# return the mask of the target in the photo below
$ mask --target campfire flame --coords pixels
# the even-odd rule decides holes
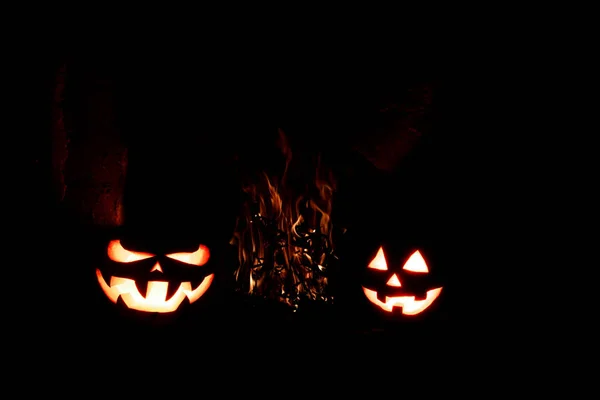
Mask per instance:
[[[333,228],[331,217],[333,195],[336,187],[332,172],[323,165],[320,154],[311,161],[315,177],[301,184],[290,182],[290,174],[295,166],[292,160],[292,152],[284,133],[279,129],[279,146],[285,158],[285,166],[280,176],[270,176],[265,172],[261,173],[254,182],[246,184],[243,190],[247,195],[242,214],[239,218],[232,243],[238,246],[239,265],[235,274],[239,289],[250,294],[281,301],[297,309],[302,299],[332,302],[334,297],[327,293],[328,275],[337,259],[334,252],[332,236]]]

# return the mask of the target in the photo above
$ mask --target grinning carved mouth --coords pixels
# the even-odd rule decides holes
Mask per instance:
[[[426,297],[422,300],[418,300],[413,296],[400,296],[394,297],[386,296],[385,301],[379,300],[377,292],[363,287],[363,290],[367,298],[374,304],[386,311],[391,312],[394,307],[402,307],[402,314],[407,315],[416,315],[422,312],[432,304],[442,291],[441,287],[427,291]]]
[[[186,298],[192,303],[201,297],[210,286],[214,278],[214,274],[210,274],[198,283],[187,282],[145,281],[136,280],[114,276],[104,278],[102,273],[99,269],[95,269],[98,281],[103,291],[112,302],[117,303],[119,296],[128,308],[141,311],[165,313],[175,311]]]

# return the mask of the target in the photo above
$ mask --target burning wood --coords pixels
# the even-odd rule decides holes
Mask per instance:
[[[330,302],[334,299],[327,291],[328,272],[337,260],[332,241],[332,223],[331,218],[333,194],[335,190],[335,183],[331,172],[321,162],[320,155],[310,162],[314,165],[315,175],[307,180],[292,180],[291,176],[295,166],[292,159],[292,153],[283,132],[279,130],[280,147],[286,159],[285,167],[280,176],[270,176],[264,172],[257,177],[254,182],[247,183],[244,188],[247,197],[243,205],[243,212],[238,221],[233,241],[238,246],[240,263],[236,273],[239,289],[247,293],[281,301],[297,309],[302,299]]]

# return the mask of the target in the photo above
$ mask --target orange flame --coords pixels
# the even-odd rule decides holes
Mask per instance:
[[[323,166],[320,155],[310,160],[315,172],[314,178],[300,184],[295,179],[293,184],[288,180],[295,166],[292,162],[292,151],[283,132],[279,129],[279,145],[286,160],[281,176],[271,176],[263,172],[254,183],[249,184],[243,189],[248,196],[248,200],[244,205],[243,215],[239,218],[233,241],[238,247],[239,266],[236,272],[236,279],[241,290],[270,298],[275,298],[297,308],[299,299],[303,297],[313,300],[331,301],[332,297],[326,294],[327,281],[326,272],[335,258],[333,250],[331,213],[335,184],[332,172]]]

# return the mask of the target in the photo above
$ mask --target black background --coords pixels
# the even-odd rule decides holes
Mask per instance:
[[[39,249],[24,269],[38,276],[39,295],[26,300],[28,311],[22,318],[35,324],[40,335],[64,343],[101,340],[105,343],[146,343],[156,336],[177,340],[170,346],[199,344],[216,341],[223,347],[237,348],[247,341],[279,343],[273,347],[288,345],[290,340],[308,347],[314,343],[333,346],[351,339],[359,343],[394,343],[402,335],[440,339],[447,333],[447,324],[460,317],[454,278],[462,266],[461,251],[467,235],[458,228],[467,198],[461,176],[460,153],[461,131],[451,123],[455,88],[444,74],[420,75],[410,68],[404,69],[382,63],[381,68],[363,69],[358,67],[340,68],[346,61],[321,68],[317,62],[308,67],[278,68],[258,63],[243,69],[231,67],[231,60],[207,66],[198,75],[198,66],[187,61],[96,56],[83,58],[71,57],[50,59],[40,65],[32,86],[33,107],[42,118],[37,119],[27,166],[31,182],[24,198],[33,212],[29,213],[30,239]],[[339,173],[341,185],[337,200],[339,218],[350,230],[340,244],[347,267],[335,279],[340,305],[327,308],[307,306],[303,312],[292,314],[281,305],[263,303],[231,291],[231,278],[224,274],[205,303],[180,318],[163,322],[148,318],[138,319],[120,315],[99,291],[91,266],[103,243],[116,233],[108,229],[78,225],[65,217],[55,201],[50,177],[51,121],[50,109],[57,68],[67,62],[74,81],[91,69],[120,84],[116,100],[120,111],[117,121],[130,147],[130,183],[127,188],[127,200],[136,204],[136,213],[130,220],[146,221],[160,203],[180,213],[179,224],[172,225],[173,215],[155,215],[151,228],[139,222],[139,232],[187,232],[193,221],[204,221],[204,225],[221,226],[223,219],[234,220],[239,171],[267,169],[281,161],[272,150],[278,127],[284,129],[297,153],[322,152]],[[442,309],[430,320],[406,325],[373,312],[356,291],[357,275],[377,237],[404,236],[421,238],[435,249],[432,256],[444,270],[447,286]],[[427,133],[395,171],[382,173],[351,150],[370,122],[373,110],[421,81],[432,85],[435,95]],[[219,193],[230,193],[227,203],[205,191],[173,192],[162,186],[167,181],[186,182],[197,177],[197,170],[206,170],[202,184]],[[410,187],[415,196],[403,196],[402,188]],[[191,136],[189,126],[203,134]],[[150,194],[153,202],[139,201]],[[202,213],[207,207],[221,212]],[[352,174],[343,174],[351,164]]]

